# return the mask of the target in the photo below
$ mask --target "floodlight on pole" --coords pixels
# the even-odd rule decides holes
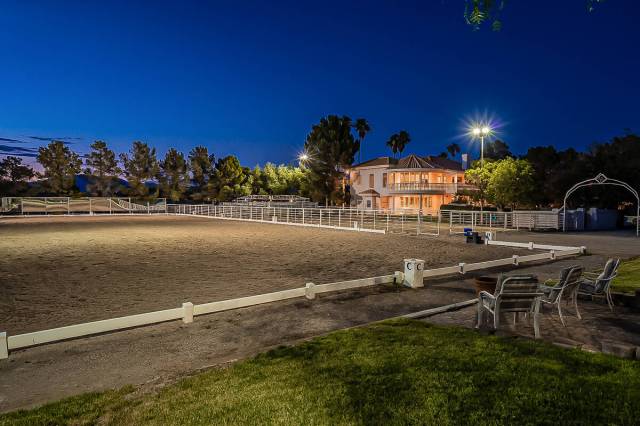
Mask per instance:
[[[481,141],[481,167],[485,166],[484,165],[484,138],[492,133],[492,128],[487,125],[477,125],[472,128],[471,132],[474,137],[479,137]]]

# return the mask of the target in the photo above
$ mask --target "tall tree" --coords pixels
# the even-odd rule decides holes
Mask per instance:
[[[111,196],[115,190],[119,185],[117,177],[122,171],[119,167],[114,151],[108,148],[106,142],[98,140],[94,142],[90,145],[91,150],[85,161],[88,172],[93,175],[89,187],[92,192],[99,196]]]
[[[215,172],[215,158],[213,154],[209,154],[207,148],[203,146],[197,146],[190,151],[189,156],[189,162],[193,179],[193,185],[191,194],[191,198],[196,201],[211,201],[215,196],[215,189],[213,180]]]
[[[500,160],[504,159],[508,157],[513,157],[508,145],[504,141],[498,140],[493,141],[485,143],[484,152],[484,157],[489,159]]]
[[[72,151],[61,141],[53,141],[45,147],[40,147],[38,151],[37,160],[44,168],[44,176],[46,179],[46,187],[49,192],[56,195],[69,195],[75,186],[75,175],[81,172],[82,162],[78,154]]]
[[[247,195],[251,194],[252,184],[251,174],[249,169],[241,166],[239,160],[234,156],[228,156],[220,159],[216,162],[215,181],[217,195],[217,199],[221,201],[229,201],[241,196]]]
[[[490,181],[492,173],[495,167],[495,162],[490,160],[483,163],[483,164],[479,161],[474,162],[471,168],[467,169],[465,172],[465,181],[475,187],[475,190],[470,192],[468,195],[475,201],[479,202],[482,208],[486,203],[488,198]]]
[[[352,165],[356,154],[359,150],[360,142],[352,135],[352,120],[347,116],[330,115],[321,119],[319,123],[313,126],[305,142],[305,151],[310,156],[307,165],[308,174],[310,181],[310,186],[313,190],[311,197],[318,201],[324,201],[326,205],[349,203],[348,195],[345,190],[344,171]]]
[[[361,162],[362,145],[365,137],[371,129],[369,124],[367,120],[363,118],[357,118],[354,126],[358,135],[358,139],[360,144],[360,148],[358,152],[358,162]]]
[[[4,194],[10,196],[16,196],[26,191],[28,187],[28,181],[36,176],[36,174],[32,167],[22,164],[22,160],[20,157],[8,156],[0,162],[0,191]]]
[[[402,154],[407,144],[411,141],[410,136],[408,132],[404,130],[403,130],[398,133],[397,138],[397,147],[399,154]]]
[[[514,209],[519,206],[525,205],[529,205],[531,201],[531,196],[534,191],[534,175],[532,166],[528,161],[520,159],[514,159],[510,157],[496,162],[491,174],[488,187],[488,194],[491,202],[500,208],[510,207]]]
[[[461,150],[460,146],[456,143],[452,143],[445,148],[452,159],[455,159],[456,155],[461,152]]]
[[[187,163],[183,154],[174,148],[170,148],[167,152],[164,159],[159,164],[159,173],[158,178],[162,195],[170,199],[175,202],[180,200],[189,187],[190,182]]]
[[[386,143],[386,146],[390,148],[393,154],[394,159],[395,158],[398,152],[398,135],[396,134],[392,134],[389,138]]]
[[[124,168],[124,173],[127,178],[130,188],[131,195],[142,198],[151,197],[158,196],[157,189],[152,194],[146,182],[156,178],[158,171],[158,162],[156,156],[156,150],[145,143],[136,140],[133,144],[129,154],[122,154],[120,155]]]
[[[410,141],[410,136],[408,132],[403,130],[398,133],[391,135],[386,144],[392,151],[395,159],[397,153],[402,153],[407,145]]]

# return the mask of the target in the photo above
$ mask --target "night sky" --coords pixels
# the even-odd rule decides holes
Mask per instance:
[[[63,138],[83,154],[94,139],[104,139],[117,151],[127,150],[133,140],[143,140],[157,147],[161,155],[171,145],[185,152],[197,144],[207,145],[217,156],[236,154],[247,167],[268,162],[285,163],[295,160],[313,123],[331,113],[367,118],[374,129],[364,142],[363,159],[390,153],[384,144],[389,135],[405,128],[413,139],[405,152],[436,155],[454,140],[466,150],[478,148],[462,136],[466,121],[487,116],[500,126],[500,136],[519,154],[532,145],[585,148],[594,141],[605,141],[630,129],[640,132],[640,0],[608,0],[588,14],[584,0],[509,1],[502,15],[503,31],[493,33],[489,25],[476,32],[463,21],[464,0],[295,2],[115,1],[4,1],[0,10],[0,153],[36,147],[50,138]]]

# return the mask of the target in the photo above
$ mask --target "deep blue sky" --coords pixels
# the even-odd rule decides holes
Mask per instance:
[[[218,156],[236,153],[244,165],[294,160],[311,126],[322,116],[333,113],[368,118],[373,128],[364,145],[364,158],[388,154],[384,144],[390,134],[406,128],[413,138],[406,152],[435,155],[456,140],[466,149],[470,142],[461,138],[464,120],[487,112],[503,125],[500,136],[518,153],[533,145],[585,148],[590,142],[606,140],[629,129],[640,130],[640,0],[608,0],[587,14],[584,0],[509,1],[503,14],[503,31],[474,31],[463,22],[464,0],[275,2],[135,1],[43,1],[3,0],[0,15],[0,138],[28,141],[27,145],[0,140],[0,146],[37,146],[39,142],[29,136],[67,138],[78,151],[85,152],[91,140],[104,139],[116,150],[126,150],[134,139],[148,141],[162,153],[171,145],[187,152],[193,145],[204,144]]]

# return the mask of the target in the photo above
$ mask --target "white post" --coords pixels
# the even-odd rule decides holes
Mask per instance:
[[[189,302],[186,302],[182,304],[183,312],[183,323],[192,323],[193,321],[193,313],[194,307],[193,303]]]
[[[303,207],[302,209],[302,224],[306,223],[305,222],[305,211]]]
[[[322,226],[322,210],[319,210],[319,226]]]
[[[338,227],[341,227],[341,210],[338,210]]]
[[[310,300],[311,300],[315,299],[316,295],[315,290],[315,284],[311,282],[307,283],[306,282],[305,291],[305,297]]]
[[[8,353],[7,336],[6,332],[0,332],[0,359],[7,359],[8,357]]]
[[[411,258],[413,259],[404,259],[404,278],[403,285],[412,288],[418,288],[424,286],[423,282],[424,270],[424,260],[417,259]]]

